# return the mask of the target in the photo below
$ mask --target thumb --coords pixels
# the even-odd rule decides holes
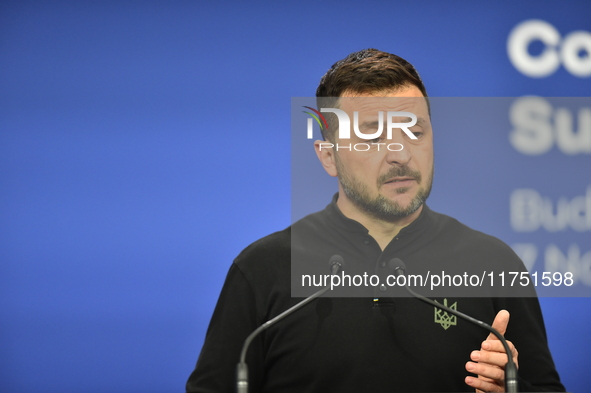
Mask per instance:
[[[504,336],[506,332],[510,317],[509,311],[505,310],[500,310],[497,314],[492,324],[492,327],[497,330],[500,334]],[[490,333],[486,340],[499,340],[494,334]]]

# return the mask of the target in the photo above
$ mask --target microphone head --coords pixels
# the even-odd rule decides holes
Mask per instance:
[[[337,254],[334,254],[330,259],[328,264],[333,272],[334,273],[336,273],[344,264],[344,260],[342,256]]]
[[[398,275],[403,275],[405,274],[406,266],[404,262],[400,259],[398,258],[394,258],[390,260],[388,264],[391,269]]]

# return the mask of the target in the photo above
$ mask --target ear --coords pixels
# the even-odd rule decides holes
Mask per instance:
[[[327,141],[316,140],[314,143],[315,150],[318,157],[325,170],[330,176],[335,177],[337,176],[337,169],[335,160],[333,144]]]

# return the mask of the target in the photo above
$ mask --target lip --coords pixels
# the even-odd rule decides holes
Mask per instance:
[[[406,177],[397,177],[389,180],[383,183],[386,185],[397,187],[408,187],[417,182],[414,178]]]

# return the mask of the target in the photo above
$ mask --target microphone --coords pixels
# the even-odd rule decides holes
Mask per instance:
[[[508,361],[505,367],[505,391],[508,393],[514,393],[518,392],[517,369],[512,357],[510,349],[506,340],[498,331],[491,326],[483,322],[458,311],[438,303],[413,291],[408,286],[405,281],[404,287],[411,295],[428,304],[452,314],[477,325],[487,330],[493,334],[502,342],[508,358]],[[404,276],[405,274],[406,267],[403,261],[398,258],[394,258],[389,261],[389,267],[393,269],[397,276]]]
[[[237,366],[237,393],[248,393],[248,368],[245,360],[247,351],[251,343],[256,336],[282,319],[309,303],[316,298],[321,296],[330,289],[330,285],[316,292],[263,324],[249,335],[244,342],[240,356],[240,361]],[[328,264],[331,270],[331,275],[336,275],[342,267],[344,263],[344,260],[342,256],[335,254],[330,259]]]

